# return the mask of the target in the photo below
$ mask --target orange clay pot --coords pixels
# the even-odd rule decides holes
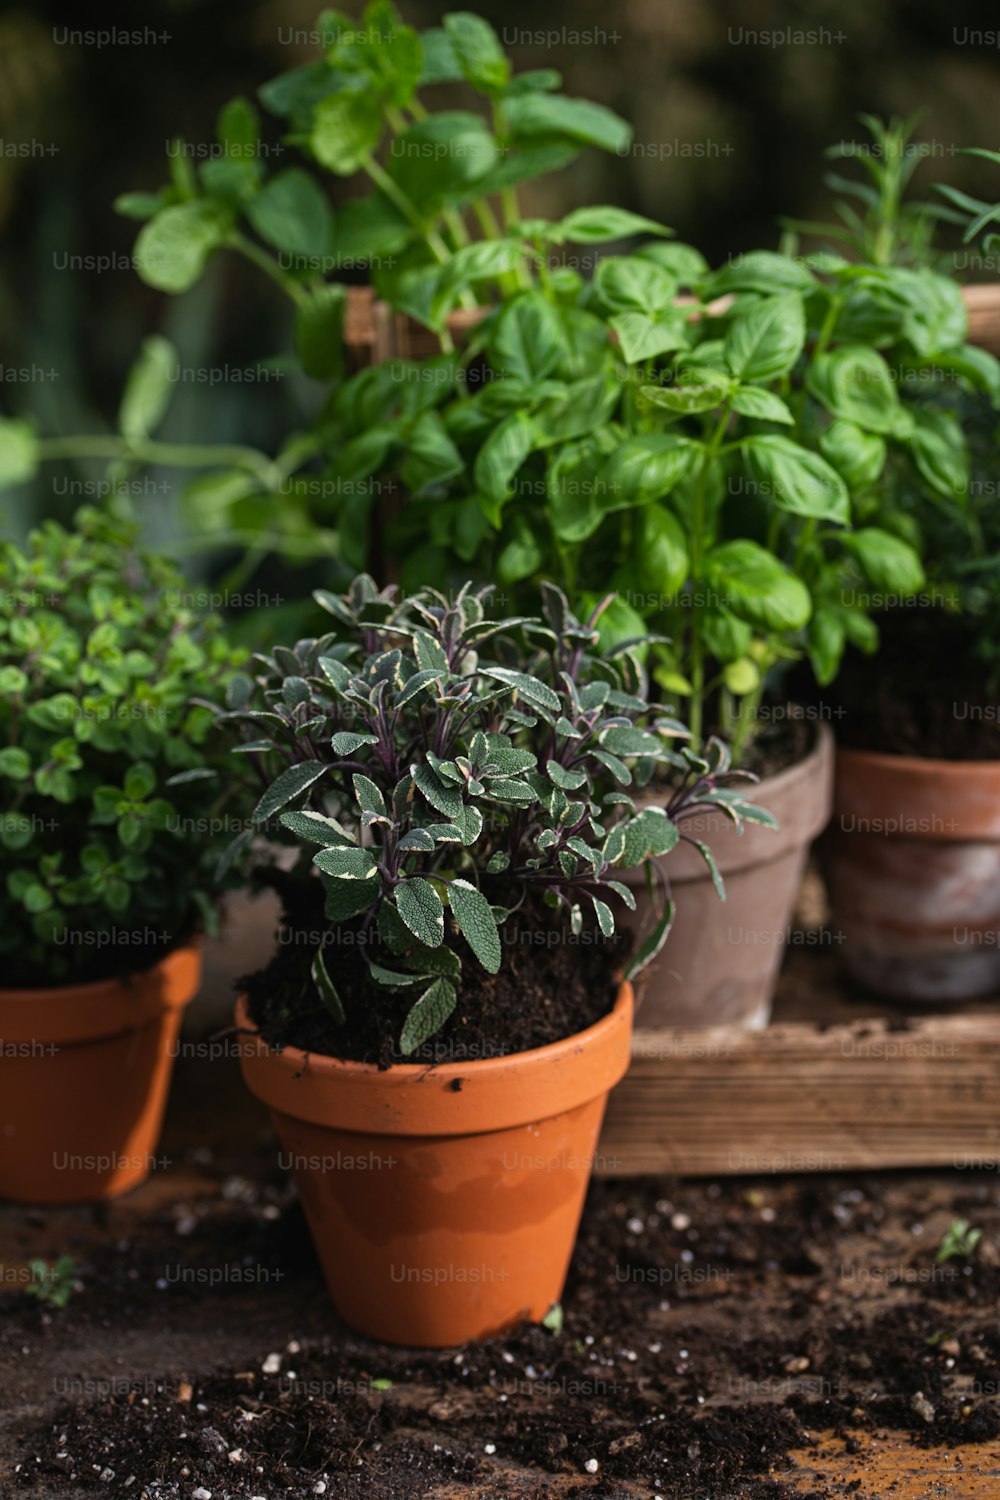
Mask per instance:
[[[540,1321],[562,1294],[609,1090],[623,1077],[629,1062],[634,995],[624,983],[611,1013],[588,1029],[558,1043],[505,1057],[431,1066],[404,1064],[386,1070],[288,1048],[275,1052],[259,1038],[240,999],[236,1021],[257,1043],[240,1050],[244,1078],[251,1090],[268,1105],[282,1149],[282,1164],[293,1173],[336,1308],[352,1327],[388,1343],[443,1348],[493,1334],[522,1320]]]
[[[173,1064],[173,1049],[183,1010],[199,988],[201,969],[200,951],[194,946],[177,949],[145,972],[89,984],[37,990],[0,990],[0,1198],[47,1204],[113,1198],[144,1181],[153,1165]]]
[[[995,992],[1000,982],[1000,761],[951,761],[837,748],[834,817],[820,846],[832,911],[832,926],[843,936],[842,959],[849,973],[870,989],[890,998],[925,1004],[949,1003]]]

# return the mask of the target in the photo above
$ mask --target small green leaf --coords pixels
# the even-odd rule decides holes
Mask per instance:
[[[796,362],[804,347],[806,330],[803,301],[798,294],[790,293],[758,301],[736,316],[727,329],[724,346],[725,357],[732,373],[740,379],[747,381],[767,381],[787,373]]]
[[[562,1332],[564,1321],[564,1316],[561,1304],[555,1303],[550,1308],[542,1320],[542,1326],[555,1335]]]
[[[456,924],[484,968],[491,973],[498,973],[501,962],[501,946],[496,923],[490,905],[478,889],[467,881],[456,878],[448,884],[448,898]]]
[[[339,845],[325,848],[314,856],[313,862],[320,870],[339,880],[352,880],[365,881],[373,878],[377,868],[375,858],[369,850],[350,846]]]
[[[328,847],[352,846],[353,842],[336,820],[310,810],[283,812],[279,817],[279,822],[298,837]]]
[[[144,438],[154,431],[162,419],[169,404],[177,371],[177,354],[175,348],[167,339],[154,335],[144,339],[140,355],[128,377],[119,411],[119,426],[122,433],[129,438]]]
[[[446,978],[438,978],[415,1003],[408,1014],[401,1033],[400,1048],[404,1055],[411,1054],[442,1027],[455,1009],[457,995],[454,987]]]
[[[372,979],[379,985],[386,988],[407,988],[424,982],[432,976],[426,972],[411,972],[401,973],[387,969],[373,961],[369,960],[368,965]]]
[[[305,270],[318,268],[308,262],[322,261],[329,253],[333,224],[333,214],[327,197],[316,178],[302,168],[292,167],[271,177],[248,205],[247,214],[253,227],[265,242],[286,255],[305,258]]]
[[[327,971],[322,946],[316,952],[311,967],[311,977],[325,1006],[330,1013],[336,1025],[344,1025],[346,1018],[342,1003]]]
[[[337,175],[351,176],[374,151],[379,142],[383,127],[382,110],[375,94],[367,90],[351,91],[341,90],[329,94],[318,103],[314,113],[311,140],[312,149],[319,163]]]
[[[478,15],[468,12],[452,12],[443,17],[443,28],[463,77],[476,88],[488,94],[496,94],[504,90],[510,75],[510,64],[492,26]]]
[[[845,543],[858,559],[868,577],[877,589],[904,594],[917,592],[925,584],[924,571],[918,553],[904,541],[878,528],[862,528],[846,535]]]
[[[356,750],[365,745],[378,744],[378,736],[372,733],[348,731],[338,731],[332,736],[331,743],[333,749],[338,756],[350,756]]]
[[[33,426],[29,421],[0,418],[0,488],[11,487],[31,479],[37,471],[40,458],[39,440]]]
[[[745,386],[738,389],[732,396],[729,403],[734,411],[751,418],[793,426],[795,420],[786,403],[778,396],[769,390],[753,386]]]
[[[500,682],[514,690],[520,696],[526,698],[531,702],[557,712],[561,705],[557,694],[549,687],[531,675],[512,669],[485,665],[481,667],[483,674]]]
[[[325,774],[328,769],[327,763],[311,760],[289,767],[279,775],[262,797],[254,810],[253,817],[255,823],[264,823],[275,813],[311,786]]]
[[[616,207],[603,205],[575,210],[554,226],[562,240],[572,243],[587,244],[602,243],[642,233],[667,236],[674,232],[651,219]]]
[[[532,92],[508,98],[505,108],[509,130],[515,139],[560,136],[613,153],[626,152],[632,138],[632,129],[624,120],[605,107],[590,101],[552,94]]]
[[[672,926],[676,908],[672,902],[667,902],[652,930],[635,951],[627,967],[625,977],[630,981],[659,954],[665,943]]]
[[[740,446],[752,479],[761,493],[780,509],[798,515],[834,521],[846,525],[850,519],[850,497],[843,479],[820,455],[799,445],[782,434],[747,437]]]
[[[395,891],[395,906],[404,923],[419,941],[431,948],[441,947],[444,937],[444,906],[434,886],[427,880],[421,877],[412,877],[398,884]]]
[[[232,227],[232,212],[216,200],[203,199],[182,203],[166,208],[146,224],[137,238],[135,249],[136,268],[143,280],[156,289],[175,294],[188,289],[200,277],[209,254],[224,243]]]

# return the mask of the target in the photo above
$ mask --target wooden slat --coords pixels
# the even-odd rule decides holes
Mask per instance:
[[[636,1033],[631,1071],[612,1096],[599,1151],[599,1170],[610,1177],[663,1172],[685,1175],[839,1170],[931,1166],[1000,1168],[1000,1013],[928,1017],[901,1025],[876,1017],[825,1027],[801,1022],[779,1023],[761,1033],[740,1033],[725,1027]]]
[[[962,288],[969,316],[969,342],[983,348],[994,355],[1000,355],[1000,284],[992,283]]]
[[[376,302],[372,287],[353,287],[348,290],[344,333],[345,341],[355,356],[365,362],[373,362],[388,356],[374,347],[379,342],[376,327],[377,319],[387,316],[386,304]],[[969,313],[969,341],[1000,356],[1000,282],[963,287],[962,292]],[[392,337],[393,353],[405,357],[436,352],[438,345],[433,336],[400,314]],[[463,332],[482,315],[485,309],[453,315],[454,331]],[[713,307],[722,307],[729,299],[721,299]],[[692,300],[679,297],[680,304]]]

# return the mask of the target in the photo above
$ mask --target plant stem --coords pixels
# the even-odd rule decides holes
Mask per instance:
[[[307,300],[307,293],[294,279],[286,274],[276,260],[254,242],[238,232],[234,232],[230,237],[228,242],[230,246],[254,264],[279,286],[298,305],[303,305]]]
[[[385,170],[373,157],[369,156],[363,163],[363,168],[375,184],[421,235],[439,263],[446,264],[452,256],[445,242],[435,230],[426,225],[413,202],[398,186]]]
[[[693,522],[691,529],[691,574],[696,592],[701,591],[706,518],[705,511],[708,483],[712,465],[719,453],[730,417],[730,410],[726,408],[705,448],[702,468],[695,489],[695,504]],[[698,628],[698,605],[692,608],[691,633],[691,679],[692,689],[690,719],[690,746],[695,753],[700,753],[704,730],[705,704],[705,652]]]
[[[45,460],[102,458],[134,461],[147,464],[159,464],[170,467],[218,468],[231,467],[247,469],[256,475],[267,489],[276,489],[285,476],[281,468],[266,455],[252,448],[234,445],[175,444],[144,439],[132,439],[110,434],[85,434],[72,437],[44,439],[39,444],[40,456]]]

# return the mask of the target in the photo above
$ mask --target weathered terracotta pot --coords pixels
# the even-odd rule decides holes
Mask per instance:
[[[144,1181],[153,1167],[173,1065],[173,1048],[184,1008],[199,990],[201,962],[197,947],[179,948],[143,973],[84,985],[34,990],[0,991],[0,1197],[33,1203],[63,1203],[115,1197]]]
[[[721,814],[713,813],[685,821],[685,832],[710,845],[725,885],[725,900],[721,902],[699,852],[682,843],[661,861],[676,907],[675,923],[662,953],[639,977],[637,1020],[641,1028],[684,1027],[727,1024],[752,1029],[763,1028],[769,1022],[775,985],[810,844],[829,819],[832,803],[833,737],[826,723],[818,722],[815,746],[802,761],[750,788],[747,795],[777,818],[778,830],[748,824],[741,835]],[[623,919],[640,936],[648,930],[652,920],[644,876],[638,870],[622,877],[636,894],[637,912]]]
[[[843,934],[842,959],[851,976],[878,993],[918,1003],[957,1001],[1000,988],[1000,761],[958,762],[840,749],[836,756],[835,814],[821,849],[835,929]]]
[[[525,1319],[539,1321],[562,1294],[609,1091],[629,1067],[633,1006],[632,988],[624,983],[611,1013],[589,1029],[555,1044],[505,1057],[434,1066],[406,1064],[383,1069],[287,1048],[278,1053],[261,1041],[240,1000],[236,1023],[257,1041],[240,1052],[244,1078],[251,1090],[269,1106],[285,1165],[294,1176],[334,1303],[348,1324],[387,1343],[443,1348],[487,1336]]]

